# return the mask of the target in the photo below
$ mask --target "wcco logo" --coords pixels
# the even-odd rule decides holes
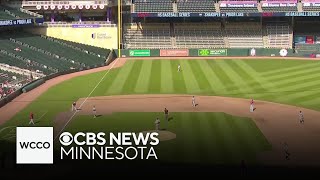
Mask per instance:
[[[53,127],[17,127],[16,133],[17,141],[16,139],[17,157],[17,164],[53,164]]]
[[[20,142],[20,147],[23,149],[29,149],[27,148],[36,149],[49,149],[51,145],[50,144],[49,142]]]

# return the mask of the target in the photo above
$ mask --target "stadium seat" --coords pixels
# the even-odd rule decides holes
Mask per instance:
[[[200,0],[202,1],[196,0],[180,0],[177,2],[177,6],[178,12],[200,12],[198,13],[205,12],[215,12],[214,0]]]
[[[230,49],[231,48],[262,48],[264,47],[263,43],[262,32],[262,28],[260,24],[258,23],[244,23],[246,24],[241,23],[229,22],[231,23],[226,23],[225,28],[225,33],[227,37]]]
[[[139,25],[135,24],[127,24],[124,30],[124,40],[125,48],[130,49],[142,49],[147,47],[148,49],[165,48],[172,48],[170,33],[170,25],[166,23],[160,24],[153,23],[149,24],[143,24]]]
[[[4,58],[4,63],[26,69],[39,70],[45,74],[49,74],[74,68],[80,68],[84,66],[90,66],[101,65],[105,62],[106,58],[87,53],[81,50],[82,49],[78,50],[54,41],[51,41],[42,37],[23,32],[16,32],[12,34],[2,33],[0,37],[0,44],[1,42],[0,51]],[[17,51],[17,46],[20,51]],[[108,49],[106,52],[110,52]]]
[[[136,0],[135,3],[135,12],[173,12],[173,8],[172,1],[170,0]]]
[[[274,24],[267,24],[266,26],[266,30],[268,38],[268,47],[273,48],[289,48],[291,47],[290,38],[291,31],[289,25],[285,23],[281,24],[278,23]]]
[[[0,6],[0,11],[1,11],[0,15],[0,19],[9,19],[26,18],[30,18],[35,17],[31,15],[23,12],[16,8],[12,8],[7,6]],[[5,17],[2,17],[3,16]]]
[[[225,45],[223,37],[220,23],[176,23],[174,26],[175,31],[176,45],[177,48],[220,48],[225,47]]]

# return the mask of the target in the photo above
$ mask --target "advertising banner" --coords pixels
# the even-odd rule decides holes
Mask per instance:
[[[297,6],[297,3],[288,3],[278,2],[275,2],[271,3],[262,3],[262,7],[293,7]]]
[[[320,7],[320,3],[319,2],[317,3],[318,2],[313,3],[307,2],[302,4],[304,5],[302,6],[307,7],[311,7],[309,6],[314,7]]]
[[[221,2],[220,7],[228,7],[232,8],[245,7],[255,7],[258,5],[254,3],[222,3]]]
[[[189,56],[189,50],[187,49],[179,49],[165,50],[161,49],[163,50],[160,50],[160,56],[174,57],[183,56],[181,57],[185,56]]]
[[[22,25],[33,24],[33,19],[29,18],[31,19],[23,19],[7,20],[0,20],[0,26],[7,26]]]
[[[315,44],[316,42],[316,44],[320,44],[320,36],[316,36]]]
[[[150,50],[144,50],[140,49],[142,50],[129,50],[129,56],[134,57],[146,57],[150,56]]]
[[[306,44],[314,44],[314,37],[312,36],[306,36]]]
[[[208,12],[196,13],[184,12],[180,13],[168,12],[162,13],[164,12],[156,13],[131,13],[131,17],[138,18],[152,17],[156,18],[161,17],[171,18],[175,18],[202,17],[262,17],[260,16],[267,17],[265,16],[272,17],[292,16],[297,17],[297,16],[301,17],[305,16],[306,17],[319,17],[320,13],[318,12],[314,12],[308,11],[310,12],[265,12],[259,13],[261,12],[255,13],[234,12]],[[279,5],[273,6],[269,6],[267,5],[263,7],[283,7],[278,4]]]
[[[294,39],[295,44],[306,44],[306,36],[295,36]]]
[[[198,56],[227,56],[227,49],[199,49],[198,52]]]

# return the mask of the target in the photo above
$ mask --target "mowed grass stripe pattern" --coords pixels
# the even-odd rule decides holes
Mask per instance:
[[[148,89],[148,88],[150,77],[152,65],[152,61],[142,61],[142,65],[141,70],[139,73],[139,76],[136,84],[135,85],[135,92],[138,93],[147,93]]]
[[[146,94],[150,93],[155,94],[190,94],[195,95],[199,94],[210,95],[233,96],[237,97],[252,98],[302,106],[309,108],[320,109],[320,66],[315,66],[315,62],[308,62],[300,61],[299,65],[297,61],[293,61],[291,65],[289,61],[269,61],[272,67],[268,67],[268,71],[260,67],[255,67],[259,63],[251,60],[148,60],[142,61],[136,60],[129,60],[123,67],[110,73],[111,78],[106,78],[105,95],[122,94]],[[177,68],[180,63],[182,70],[180,73]],[[263,66],[267,66],[268,61],[263,61]],[[103,87],[96,89],[100,92]],[[288,64],[288,67],[280,67],[285,65]],[[279,69],[273,68],[277,66]]]
[[[171,65],[169,61],[164,61],[166,62],[161,63],[161,91],[165,93],[172,93],[174,92],[172,76]]]
[[[92,96],[100,96],[126,94],[173,94],[208,95],[225,96],[245,98],[253,98],[257,100],[263,100],[295,105],[313,109],[320,110],[320,67],[317,62],[310,61],[256,60],[146,60],[142,61],[136,60],[128,60],[124,66],[110,71],[106,77],[93,93]],[[41,121],[36,125],[45,126],[54,119],[57,113],[61,112],[68,111],[72,102],[87,96],[99,80],[105,73],[105,71],[84,76],[80,76],[61,83],[51,88],[25,109],[19,113],[10,121],[5,124],[22,124],[20,119],[25,119],[31,111],[39,115],[39,109],[49,110],[46,116],[47,121]],[[182,72],[177,72],[178,63],[182,65]]]

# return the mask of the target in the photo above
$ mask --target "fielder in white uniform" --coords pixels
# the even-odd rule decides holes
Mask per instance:
[[[192,106],[195,107],[196,107],[195,97],[193,95],[192,100]]]
[[[178,68],[178,72],[182,71],[181,70],[181,65],[179,63]]]
[[[300,123],[304,123],[304,116],[301,110],[299,113],[299,117]]]
[[[73,102],[72,105],[72,107],[71,111],[77,111],[76,104],[76,102]]]
[[[93,113],[93,117],[96,118],[97,117],[96,113],[96,109],[95,104],[92,109]]]
[[[160,119],[158,118],[156,118],[155,125],[156,131],[159,131],[160,129]]]
[[[254,112],[254,101],[255,100],[251,99],[250,108],[250,112]]]

